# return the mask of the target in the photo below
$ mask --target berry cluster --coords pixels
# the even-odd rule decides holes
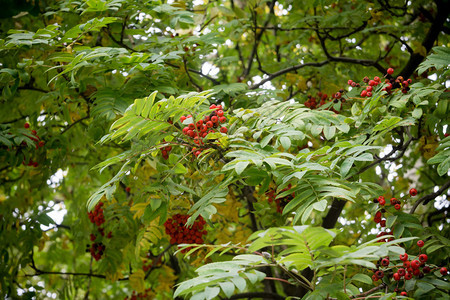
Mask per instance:
[[[100,241],[95,242],[96,240],[101,239],[100,236],[102,237],[105,235],[103,226],[101,227],[105,222],[105,218],[103,214],[103,209],[104,203],[100,201],[95,207],[92,212],[88,212],[88,216],[91,222],[96,226],[98,231],[101,235],[96,235],[92,233],[90,235],[90,240],[95,243],[90,246],[88,243],[86,251],[91,253],[92,257],[97,261],[101,258],[105,249],[105,245]],[[107,234],[107,238],[112,238],[112,233],[111,231]]]
[[[151,288],[147,288],[144,292],[140,293],[136,293],[136,291],[133,291],[131,296],[129,297],[127,296],[123,299],[126,300],[130,300],[147,299],[153,299],[153,296],[151,292]]]
[[[409,259],[409,255],[406,253],[399,256],[401,263],[398,264],[391,262],[389,257],[381,258],[377,263],[377,269],[373,270],[372,280],[375,282],[381,280],[386,277],[385,282],[389,281],[396,282],[395,292],[399,292],[399,284],[401,280],[405,282],[415,277],[419,278],[423,278],[425,275],[438,268],[425,264],[428,260],[428,256],[421,253],[421,249],[425,245],[424,241],[420,240],[416,243],[419,248],[419,254],[412,259]],[[381,228],[386,228],[386,220],[384,216],[388,209],[388,204],[383,196],[380,196],[373,202],[378,203],[379,207],[374,217],[374,222],[380,224]],[[393,206],[395,210],[400,210],[402,207],[402,202],[395,198],[391,198],[389,202],[391,206]],[[381,237],[387,235],[391,235],[392,231],[388,229],[377,234],[377,237]],[[416,196],[419,192],[414,188],[409,189],[409,195],[412,197]],[[447,270],[444,266],[440,271],[443,276],[447,274]],[[380,242],[386,242],[394,240],[392,237],[388,239],[381,239]],[[407,291],[402,291],[400,295],[404,296],[408,296]]]
[[[87,246],[86,252],[90,252],[92,257],[97,261],[101,259],[105,250],[105,246],[103,243],[99,242],[96,242],[91,245],[91,247],[88,243]],[[95,241],[95,238],[94,239]]]
[[[161,149],[161,153],[163,158],[166,160],[169,158],[169,153],[172,149],[172,146],[168,145],[169,146],[166,146],[162,148]],[[163,143],[167,143],[164,141],[163,139]]]
[[[201,215],[197,218],[191,228],[187,228],[185,225],[187,221],[190,216],[188,215],[177,214],[172,217],[168,219],[164,224],[165,228],[165,232],[171,237],[170,242],[172,244],[190,244],[194,243],[199,244],[204,244],[203,236],[207,234],[207,231],[203,229],[206,222]]]
[[[93,211],[89,212],[88,211],[88,216],[91,222],[92,223],[99,227],[104,223],[105,223],[105,219],[103,213],[103,208],[104,204],[103,202],[99,202],[95,207]]]
[[[406,94],[410,90],[409,86],[413,81],[410,79],[405,80],[402,76],[398,76],[396,79],[392,78],[388,79],[387,77],[383,82],[387,85],[381,89],[386,92],[391,95],[393,89],[401,88],[402,93]],[[366,76],[363,80],[365,89],[361,91],[360,96],[364,98],[367,97],[371,97],[376,86],[381,85],[382,81],[380,77],[376,76],[372,79],[370,79]],[[352,80],[348,80],[348,84],[352,87],[360,87],[361,85],[357,83]],[[386,77],[393,74],[395,70],[392,68],[387,69],[387,73]]]
[[[440,267],[433,268],[425,263],[429,260],[427,255],[421,253],[421,248],[425,245],[424,241],[420,240],[416,243],[419,248],[419,255],[410,260],[407,253],[399,255],[399,259],[403,263],[399,264],[392,263],[388,257],[380,259],[377,263],[377,268],[372,276],[372,280],[375,282],[383,279],[386,275],[388,280],[393,279],[397,284],[394,292],[399,292],[399,282],[411,280],[413,277],[422,278],[427,274]],[[448,271],[446,267],[439,268],[442,276],[447,275]],[[403,291],[400,295],[407,296],[407,292]]]
[[[277,198],[276,189],[272,188],[270,188],[266,195],[268,198],[268,202],[270,203],[275,202],[277,209],[277,213],[282,213],[283,210],[286,205],[295,197],[295,193],[290,194],[285,196],[286,197]],[[293,185],[289,184],[286,188],[281,191],[280,193],[282,193],[291,189]]]
[[[374,219],[373,219],[375,223],[380,224],[381,228],[386,228],[386,231],[382,231],[376,236],[379,237],[392,234],[386,227],[386,220],[383,215],[387,212],[387,204],[386,200],[384,196],[379,196],[378,198],[374,200],[374,202],[379,204],[379,209],[375,214]],[[400,210],[402,207],[402,202],[396,198],[392,197],[389,202],[391,206],[393,206],[395,210]],[[409,192],[410,196],[415,196],[417,195],[417,191],[415,188],[411,188]],[[393,240],[393,238],[389,238],[391,239],[381,239],[380,242],[387,242]]]
[[[204,138],[210,133],[215,133],[217,129],[219,132],[227,134],[228,130],[226,126],[220,126],[220,124],[226,123],[227,119],[224,115],[224,112],[222,106],[213,104],[210,107],[213,111],[208,115],[203,118],[196,121],[192,115],[184,116],[180,118],[181,123],[185,124],[190,121],[183,129],[182,131],[184,135],[193,140],[194,143],[199,146],[204,146]],[[200,155],[203,149],[199,148],[193,148],[193,152],[196,157]]]
[[[30,130],[31,135],[25,135],[28,137],[35,143],[35,149],[38,149],[44,147],[45,143],[45,142],[41,140],[39,136],[37,134],[36,130]],[[38,162],[34,161],[30,158],[28,162],[24,161],[22,163],[23,165],[37,167],[39,166]],[[25,129],[29,129],[30,128],[30,124],[29,123],[25,123],[24,126]],[[21,146],[25,147],[27,146],[26,142],[22,142]]]

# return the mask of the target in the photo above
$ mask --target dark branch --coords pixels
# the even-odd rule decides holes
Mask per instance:
[[[444,193],[450,186],[450,180],[449,180],[437,191],[428,195],[424,196],[415,202],[413,206],[410,211],[410,214],[413,214],[417,208],[422,202],[424,206],[425,205],[427,204],[432,200],[433,200],[438,196]]]
[[[329,63],[329,59],[324,61],[316,63],[310,62],[312,63],[306,63],[298,65],[283,69],[274,73],[273,73],[266,78],[255,84],[250,87],[250,89],[255,89],[267,82],[277,77],[290,72],[295,71],[302,68],[310,66],[313,67],[319,67]]]
[[[260,292],[249,292],[247,293],[243,293],[234,295],[229,298],[224,298],[227,299],[231,300],[234,299],[245,299],[245,298],[249,299],[256,298],[273,299],[277,300],[278,299],[283,300],[286,298],[274,293]]]

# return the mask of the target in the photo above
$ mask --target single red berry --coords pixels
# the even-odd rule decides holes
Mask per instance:
[[[367,91],[365,90],[363,90],[360,95],[362,96],[360,97],[366,97],[367,95]]]
[[[448,273],[448,271],[446,267],[442,267],[440,270],[441,275],[446,276]]]
[[[387,266],[389,265],[389,259],[387,258],[383,258],[381,262],[381,265],[386,267]]]
[[[222,117],[224,114],[223,110],[219,110],[218,112],[217,110],[217,115],[218,117]]]
[[[200,121],[197,121],[196,125],[198,126],[196,127],[201,127],[203,124],[203,120],[198,120]]]
[[[407,253],[399,255],[401,261],[402,260],[403,261],[407,261],[408,259],[408,254]]]
[[[401,205],[399,204],[395,204],[395,206],[394,206],[396,210],[400,210],[401,209]]]
[[[388,74],[391,75],[394,73],[394,69],[392,68],[388,68],[387,71]]]
[[[384,219],[380,221],[380,226],[382,227],[386,227],[386,220]]]
[[[404,276],[406,273],[405,269],[401,268],[399,268],[397,272],[400,276]]]
[[[381,81],[380,77],[376,76],[375,75],[374,79],[376,82],[380,82]]]
[[[384,206],[386,203],[387,202],[383,199],[385,198],[382,199],[378,201],[381,206]]]
[[[226,117],[223,116],[219,118],[219,122],[221,123],[225,123],[226,121]]]
[[[431,272],[431,270],[429,266],[424,266],[422,270],[425,274],[427,274]]]
[[[411,267],[414,269],[418,269],[420,266],[420,262],[418,260],[415,260],[411,261]]]
[[[378,277],[376,278],[382,279],[384,276],[384,272],[381,270],[377,270],[375,273],[375,275]]]
[[[229,132],[227,131],[229,130],[225,127],[221,127],[220,130],[220,132],[225,133]]]
[[[354,82],[351,80],[352,79],[348,80],[348,85],[350,85]]]
[[[403,267],[408,268],[406,269],[410,268],[411,263],[408,261],[404,261],[403,263]]]
[[[189,129],[191,130],[195,130],[195,125],[192,123],[188,125]]]
[[[411,273],[407,272],[404,277],[405,277],[406,280],[411,280],[413,275]]]
[[[376,274],[372,275],[372,279],[373,281],[377,281],[380,279],[375,275]]]
[[[395,205],[397,203],[397,199],[395,198],[391,198],[390,201],[391,205]]]
[[[218,121],[218,117],[217,116],[213,116],[212,118],[211,116],[211,120],[213,123],[217,123]]]
[[[125,189],[128,194],[131,190],[131,188],[130,187],[126,187],[126,189]]]
[[[409,192],[411,196],[416,196],[418,193],[416,189],[415,188],[411,188]]]
[[[371,97],[372,96],[372,92],[367,92],[367,97]]]
[[[181,116],[180,119],[181,122],[184,122],[186,120],[186,116]]]
[[[369,81],[369,86],[373,86],[376,85],[376,81],[372,80]]]
[[[373,88],[372,86],[367,86],[366,88],[367,92],[372,92]]]
[[[407,292],[404,291],[399,294],[402,296],[408,296]]]
[[[397,273],[395,273],[394,272],[393,277],[395,281],[399,281],[401,276]]]
[[[30,124],[29,123],[25,123],[24,126],[24,128],[28,129],[30,126]]]
[[[213,103],[210,107],[210,109],[216,109],[216,105],[214,104]]]
[[[423,240],[419,240],[417,243],[418,247],[423,247],[424,245],[424,241]]]
[[[426,254],[421,254],[420,256],[419,254],[419,259],[422,263],[426,262],[428,258]]]
[[[408,87],[409,85],[408,81],[403,81],[402,84],[403,87]]]
[[[36,130],[32,130],[31,133],[36,136],[37,133]],[[34,139],[33,138],[33,140],[34,140]]]

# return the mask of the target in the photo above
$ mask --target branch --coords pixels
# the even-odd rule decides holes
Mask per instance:
[[[444,193],[450,186],[450,180],[449,180],[437,191],[428,195],[424,196],[415,202],[413,206],[410,211],[410,214],[413,214],[419,205],[420,204],[423,202],[423,205],[425,205],[429,203],[430,201],[434,199],[438,196]]]
[[[273,299],[278,300],[276,299],[284,300],[285,298],[280,295],[275,293],[259,292],[246,292],[248,293],[243,293],[234,295],[229,298],[225,298],[230,300],[235,299],[245,299],[245,298],[249,299],[256,298]]]
[[[364,297],[373,293],[377,291],[386,287],[386,285],[385,283],[381,283],[380,285],[369,290],[360,294],[352,296],[349,298],[352,299]]]
[[[447,1],[435,1],[437,5],[437,14],[429,30],[422,43],[422,46],[426,49],[427,53],[431,50],[440,33],[443,29],[447,19],[450,12],[450,6]],[[424,59],[425,57],[418,53],[415,53],[411,55],[409,60],[405,67],[401,70],[399,75],[403,76],[405,78],[409,78],[415,71],[419,65]]]
[[[253,60],[256,54],[261,38],[265,31],[265,27],[267,26],[270,21],[271,17],[274,13],[274,6],[276,2],[277,1],[273,0],[270,4],[269,9],[271,10],[270,11],[264,24],[263,28],[256,34],[255,38],[253,47],[250,55],[248,59],[247,66],[241,76],[243,77],[247,77],[247,76],[250,72],[253,62]],[[253,12],[255,12],[254,21],[254,32],[256,33],[256,26],[257,28],[256,19],[256,11]]]
[[[183,58],[183,61],[184,67],[186,71],[186,73],[191,83],[196,87],[198,92],[200,92],[204,90],[196,83],[195,82],[192,78],[187,67],[187,62],[185,58]]]
[[[90,116],[88,115],[84,117],[77,120],[71,124],[66,127],[61,133],[61,135],[63,134],[71,128],[78,123],[82,121],[90,118]]]
[[[302,68],[310,66],[315,67],[319,67],[324,65],[330,62],[329,60],[325,60],[317,63],[313,63],[315,62],[301,64],[286,68],[271,74],[266,78],[255,84],[250,87],[252,90],[257,88],[267,82],[277,77],[290,72],[295,71]]]

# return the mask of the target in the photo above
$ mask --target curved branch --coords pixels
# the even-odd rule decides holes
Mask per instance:
[[[450,186],[450,180],[449,180],[437,191],[428,195],[424,196],[415,202],[413,206],[410,211],[410,214],[413,214],[419,205],[423,202],[423,205],[425,205],[429,203],[430,201],[434,199],[438,196],[444,193]]]
[[[320,62],[316,63],[310,62],[312,63],[306,63],[297,65],[287,68],[281,70],[271,74],[266,78],[255,84],[250,87],[251,90],[255,89],[267,82],[277,77],[290,72],[295,71],[302,68],[310,66],[315,67],[319,67],[324,65],[330,62],[329,60],[327,60]]]
[[[284,300],[285,298],[278,294],[265,292],[250,292],[246,293],[243,293],[234,295],[229,298],[225,298],[230,300],[235,299],[245,299],[245,298],[249,299],[256,298],[273,299],[278,300],[276,299]]]

